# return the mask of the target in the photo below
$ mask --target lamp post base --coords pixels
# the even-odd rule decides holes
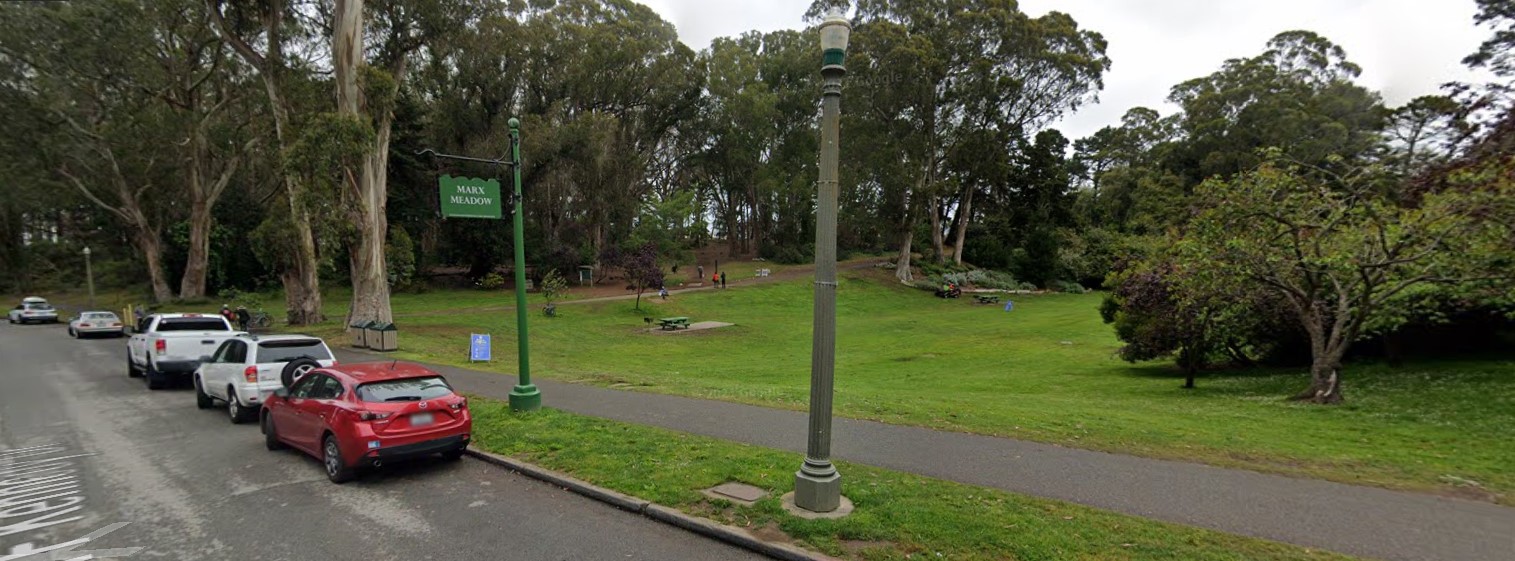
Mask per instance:
[[[829,475],[819,476],[813,475],[801,470],[796,472],[795,479],[794,504],[799,508],[813,512],[822,513],[831,512],[837,510],[841,504],[841,478],[838,472],[832,471]]]
[[[537,387],[533,384],[515,386],[509,396],[509,405],[511,410],[519,412],[534,411],[539,409],[541,404],[541,394]]]

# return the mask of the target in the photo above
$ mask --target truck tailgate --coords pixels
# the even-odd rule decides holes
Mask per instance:
[[[165,344],[165,350],[155,356],[160,360],[181,360],[185,361],[196,360],[203,356],[211,355],[221,343],[233,336],[236,332],[226,331],[212,331],[198,332],[176,331],[156,334],[156,338],[163,340]]]

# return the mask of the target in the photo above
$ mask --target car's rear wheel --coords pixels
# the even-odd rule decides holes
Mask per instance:
[[[72,328],[70,327],[67,331],[68,335],[72,338],[76,338],[75,339],[79,338],[79,334]]]
[[[254,410],[242,405],[233,387],[229,386],[226,388],[227,394],[227,409],[228,415],[232,424],[242,424],[252,419],[251,414]]]
[[[209,395],[205,393],[200,379],[197,377],[194,383],[196,395],[196,404],[197,408],[202,410],[211,409],[214,405],[214,400]]]
[[[273,451],[281,450],[286,447],[284,443],[278,439],[275,426],[271,415],[266,413],[261,416],[261,425],[265,440],[265,445],[268,450]]]
[[[323,444],[323,463],[330,482],[341,484],[351,480],[354,476],[354,470],[346,465],[341,455],[340,448],[334,435],[327,435]]]
[[[130,357],[130,353],[128,353],[127,363],[128,367],[127,372],[128,377],[133,378],[141,377],[143,374],[141,370],[133,363]]]
[[[165,388],[167,383],[162,374],[156,371],[150,362],[144,369],[144,375],[148,389],[153,390],[160,390]]]

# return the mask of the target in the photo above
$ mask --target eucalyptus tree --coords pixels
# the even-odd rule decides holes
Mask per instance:
[[[30,136],[58,179],[121,222],[145,264],[154,300],[162,302],[174,297],[163,264],[162,224],[173,209],[172,178],[177,162],[161,150],[179,140],[171,129],[171,114],[158,100],[156,92],[164,86],[165,78],[147,54],[159,46],[153,39],[161,35],[138,4],[121,0],[88,3],[8,4],[0,7],[8,24],[0,35],[0,51],[13,65],[20,65],[22,78],[12,91],[52,122]]]
[[[274,168],[279,169],[283,196],[267,227],[261,228],[263,247],[272,249],[268,255],[281,270],[280,276],[285,292],[287,320],[291,325],[307,325],[324,320],[319,272],[320,257],[311,210],[307,207],[310,197],[297,172],[284,166],[283,159],[297,138],[295,98],[308,61],[300,60],[298,48],[294,58],[286,54],[291,47],[309,43],[310,35],[300,24],[293,9],[286,0],[205,0],[208,13],[219,35],[248,67],[254,70],[262,84],[276,143]]]
[[[961,239],[972,219],[972,197],[1002,173],[974,158],[953,157],[957,151],[981,149],[984,140],[1005,143],[996,149],[1014,150],[1013,140],[1025,138],[1070,111],[1093,99],[1111,62],[1105,55],[1106,41],[1097,33],[1080,28],[1070,16],[1056,11],[1034,18],[1024,14],[1012,0],[859,0],[856,7],[854,60],[848,63],[862,92],[863,116],[882,121],[876,129],[904,136],[886,139],[875,137],[860,140],[861,147],[852,153],[883,154],[904,161],[905,177],[876,177],[888,193],[899,238],[898,277],[910,280],[909,261],[917,215],[929,219],[933,252],[939,261],[945,258],[945,223],[957,222]],[[817,13],[828,0],[814,2],[810,12]],[[968,169],[952,169],[955,162],[972,162]],[[953,212],[962,214],[960,220],[948,216]]]

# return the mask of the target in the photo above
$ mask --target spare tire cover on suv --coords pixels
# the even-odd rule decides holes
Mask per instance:
[[[320,368],[320,364],[314,360],[307,358],[298,358],[287,363],[281,373],[281,382],[285,388],[291,387],[296,380],[313,369]]]

